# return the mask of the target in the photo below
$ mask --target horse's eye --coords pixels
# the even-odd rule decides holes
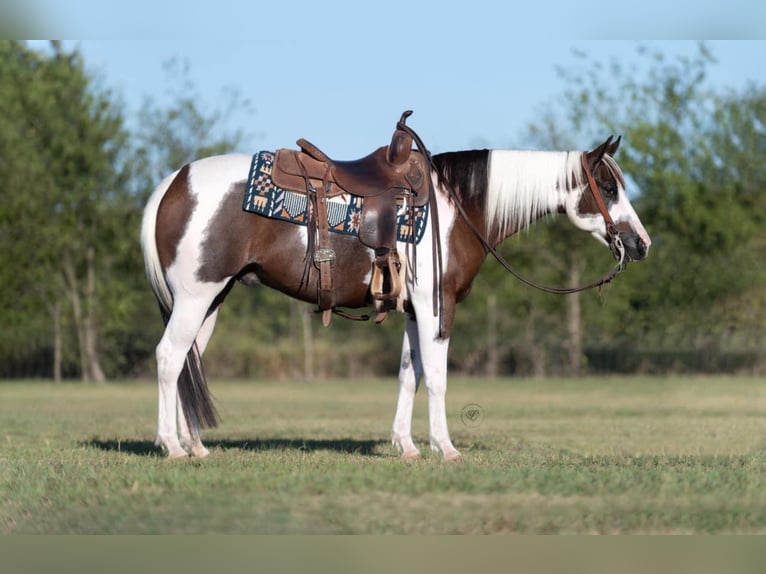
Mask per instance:
[[[613,182],[608,182],[603,186],[603,190],[606,195],[608,199],[615,199],[617,196],[617,185]]]

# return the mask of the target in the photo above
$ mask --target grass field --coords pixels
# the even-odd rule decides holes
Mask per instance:
[[[0,533],[755,533],[766,533],[766,383],[754,378],[608,378],[580,380],[450,380],[448,411],[454,442],[466,458],[463,464],[446,464],[428,451],[426,398],[421,389],[416,403],[414,433],[425,459],[411,464],[399,461],[388,440],[397,390],[395,380],[324,382],[211,382],[223,419],[222,427],[204,433],[212,456],[204,460],[168,461],[153,445],[157,391],[152,383],[94,385],[0,382]],[[460,420],[463,406],[474,403],[480,418]]]

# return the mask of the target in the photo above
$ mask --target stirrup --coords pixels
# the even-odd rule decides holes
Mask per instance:
[[[371,295],[376,302],[381,301],[389,301],[398,299],[402,291],[402,280],[400,274],[401,265],[398,253],[394,250],[386,256],[376,257],[370,288]],[[384,285],[386,276],[385,271],[387,268],[390,287],[389,292],[384,292]]]

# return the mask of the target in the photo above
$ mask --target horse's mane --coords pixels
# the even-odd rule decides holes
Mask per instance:
[[[581,152],[493,150],[460,151],[434,155],[433,160],[440,185],[449,185],[462,202],[479,201],[484,207],[488,224],[496,224],[502,236],[510,228],[522,229],[559,204],[563,194],[573,186],[582,186]],[[613,159],[606,164],[618,173],[619,169]]]
[[[582,185],[581,152],[541,151],[520,151],[496,150],[491,153],[486,203],[486,213],[488,221],[497,225],[501,236],[510,228],[524,228],[560,204],[563,196],[571,187]]]
[[[449,186],[462,203],[479,202],[484,208],[488,224],[496,225],[502,237],[510,229],[523,229],[547,213],[554,207],[561,204],[564,194],[574,187],[581,187],[584,183],[582,168],[580,161],[582,151],[544,151],[488,150],[487,149],[441,153],[433,156],[432,160],[440,186]],[[625,179],[619,166],[612,156],[604,155],[602,161],[620,185],[625,188]]]
[[[449,152],[433,155],[432,162],[436,171],[439,185],[443,187],[448,186],[464,202],[469,202],[473,200],[479,200],[483,202],[486,194],[489,170],[489,161],[490,149]]]

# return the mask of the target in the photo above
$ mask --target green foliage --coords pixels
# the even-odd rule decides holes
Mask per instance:
[[[137,134],[127,134],[121,104],[89,74],[78,51],[65,52],[54,42],[49,52],[37,52],[19,41],[0,44],[0,191],[3,199],[0,214],[2,253],[13,254],[0,268],[4,285],[0,307],[1,321],[17,328],[4,330],[0,340],[0,356],[8,374],[51,375],[54,349],[54,316],[59,315],[63,374],[99,378],[94,366],[108,374],[145,374],[151,367],[149,362],[162,328],[153,298],[147,287],[137,238],[144,201],[160,178],[194,157],[229,151],[240,142],[241,131],[219,135],[224,113],[202,114],[183,70],[172,73],[181,96],[166,110],[147,100],[141,113],[142,122]]]
[[[85,70],[83,61],[77,52],[67,53],[55,42],[49,55],[29,49],[23,43],[3,41],[0,45],[0,116],[3,122],[0,139],[0,192],[3,198],[1,214],[3,253],[13,254],[3,264],[4,286],[0,308],[4,322],[20,324],[21,330],[33,329],[36,334],[8,339],[2,347],[3,355],[42,358],[40,351],[50,347],[51,319],[55,308],[66,307],[79,297],[83,319],[102,313],[109,306],[109,292],[101,285],[85,286],[85,275],[90,271],[97,274],[109,270],[114,242],[122,239],[123,214],[120,210],[119,197],[124,178],[121,168],[127,135],[122,126],[122,117],[109,93],[97,90]],[[22,318],[15,315],[19,298],[23,312]]]

